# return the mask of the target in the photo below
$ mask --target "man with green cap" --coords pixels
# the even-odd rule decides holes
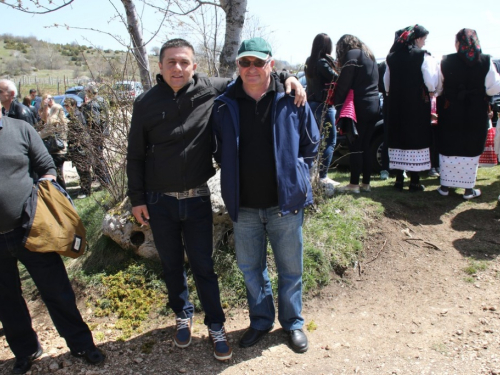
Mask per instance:
[[[316,122],[308,105],[298,108],[293,104],[294,96],[286,94],[284,88],[271,74],[274,64],[271,47],[262,37],[243,41],[239,49],[237,59],[240,77],[215,101],[212,113],[212,123],[215,139],[215,158],[221,167],[221,186],[222,196],[233,223],[237,262],[245,280],[251,325],[245,332],[239,342],[240,347],[250,347],[259,342],[274,326],[275,310],[271,283],[269,279],[266,258],[268,237],[272,248],[278,273],[278,320],[289,338],[291,348],[299,354],[308,350],[308,340],[302,329],[304,322],[302,315],[302,270],[303,266],[302,227],[305,206],[313,203],[309,170],[317,153],[320,137]]]

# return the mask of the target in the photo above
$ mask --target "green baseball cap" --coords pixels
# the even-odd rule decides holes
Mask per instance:
[[[241,44],[238,51],[237,59],[247,56],[252,56],[260,59],[265,60],[272,55],[272,50],[270,45],[264,39],[260,38],[251,38],[253,39],[244,40]]]

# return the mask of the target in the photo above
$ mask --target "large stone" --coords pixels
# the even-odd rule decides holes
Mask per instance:
[[[148,258],[159,258],[155,246],[152,232],[149,226],[140,226],[132,215],[132,207],[129,199],[127,197],[120,205],[108,211],[103,221],[103,234],[114,240],[120,247],[134,251],[138,255]],[[232,228],[232,223],[227,212],[221,196],[220,185],[220,171],[208,181],[211,192],[211,198],[214,226],[213,246],[216,248],[226,239],[228,233]]]

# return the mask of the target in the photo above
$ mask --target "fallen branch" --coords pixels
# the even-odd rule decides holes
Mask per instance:
[[[421,241],[426,244],[433,247],[433,248],[437,250],[442,251],[438,246],[430,242],[424,240],[420,238],[407,238],[403,240],[406,241]]]
[[[411,244],[417,247],[417,248],[421,248],[420,247],[418,244],[410,242],[410,244]],[[414,238],[410,238],[407,240],[416,240]],[[405,240],[406,242],[406,239]]]
[[[370,260],[371,261],[366,262],[366,264],[368,264],[372,262],[378,258],[378,257],[381,253],[387,242],[387,239],[386,239],[383,244],[382,246],[375,256],[375,257]]]

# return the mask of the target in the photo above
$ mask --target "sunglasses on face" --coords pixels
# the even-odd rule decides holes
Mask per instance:
[[[269,60],[265,60],[257,59],[253,61],[245,60],[240,60],[242,59],[238,60],[238,63],[240,67],[247,68],[251,66],[252,64],[257,68],[261,68],[268,64],[271,61]]]

